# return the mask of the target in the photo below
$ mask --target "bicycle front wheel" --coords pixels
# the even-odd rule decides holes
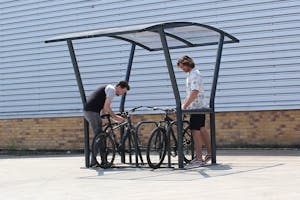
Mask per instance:
[[[153,130],[147,145],[147,160],[148,164],[151,168],[155,169],[159,168],[163,161],[165,157],[167,149],[167,142],[166,133],[165,129],[161,127],[158,127]]]
[[[97,134],[93,139],[92,146],[92,155],[96,161],[97,165],[101,167],[102,168],[110,168],[112,165],[114,161],[115,155],[115,143],[114,141],[109,133],[103,133],[105,132]]]

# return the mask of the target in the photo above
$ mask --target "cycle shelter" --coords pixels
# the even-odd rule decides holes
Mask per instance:
[[[215,111],[215,97],[223,47],[223,44],[230,43],[236,43],[240,41],[233,36],[217,28],[203,24],[191,22],[168,22],[166,23],[145,24],[94,30],[90,31],[76,32],[57,36],[45,41],[47,43],[67,41],[67,43],[77,82],[83,105],[86,105],[86,97],[76,57],[74,50],[72,41],[80,39],[99,37],[109,37],[125,41],[131,44],[131,47],[125,80],[129,82],[131,69],[134,57],[135,47],[138,46],[149,51],[162,51],[164,55],[173,91],[176,104],[176,112],[178,139],[178,168],[184,168],[183,159],[183,152],[182,143],[183,139],[181,134],[183,129],[182,120],[183,113],[191,113],[195,114],[200,113],[209,113],[210,119],[211,144],[212,152],[212,163],[216,164],[216,144]],[[181,110],[181,100],[170,55],[170,49],[177,49],[204,46],[208,46],[209,45],[216,45],[218,46],[210,95],[209,107],[200,109],[188,110]],[[88,122],[84,119],[84,131],[85,145],[84,149],[85,155],[85,161],[86,167],[89,167],[89,133]],[[120,104],[120,111],[124,111],[126,96],[123,96]]]

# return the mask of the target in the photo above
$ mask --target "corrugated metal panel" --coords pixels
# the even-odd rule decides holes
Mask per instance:
[[[300,1],[290,0],[283,1],[277,0],[253,0],[249,1],[235,0],[187,0],[183,1],[165,0],[149,0],[145,1],[137,0],[75,0],[71,2],[66,0],[45,0],[9,1],[2,0],[0,4],[0,111],[0,118],[81,115],[81,103],[66,43],[46,44],[42,42],[56,35],[69,32],[166,21],[192,21],[218,27],[232,34],[241,40],[240,44],[225,45],[223,55],[216,101],[216,111],[260,110],[283,109],[300,109],[300,74],[299,63],[300,49],[299,45],[300,37]],[[105,37],[85,40],[75,41],[74,45],[87,94],[93,91],[97,86],[108,83],[113,83],[124,78],[130,49],[130,44]],[[174,106],[175,103],[162,52],[150,53],[137,47],[134,61],[131,81],[132,91],[128,94],[126,107],[144,104],[151,105]],[[184,54],[188,54],[194,57],[205,78],[205,87],[209,96],[216,52],[216,47],[211,46],[204,48],[196,48],[171,51],[177,78],[182,97],[184,97],[184,74],[175,67],[177,58]],[[117,110],[119,97],[112,106]]]

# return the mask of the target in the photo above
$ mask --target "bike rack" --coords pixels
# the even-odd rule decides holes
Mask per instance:
[[[222,54],[223,44],[230,43],[236,43],[240,41],[233,36],[217,28],[203,24],[191,22],[168,22],[166,23],[158,23],[137,25],[87,31],[71,33],[55,37],[45,41],[47,43],[66,41],[68,46],[82,102],[84,106],[86,103],[86,98],[84,89],[72,41],[80,39],[99,37],[109,37],[126,41],[132,44],[127,69],[125,80],[129,82],[130,74],[136,45],[149,51],[163,51],[173,91],[174,97],[176,101],[176,117],[178,121],[177,131],[178,133],[178,168],[184,168],[183,162],[182,135],[182,113],[191,113],[191,111],[181,110],[181,100],[171,59],[169,49],[176,49],[214,45],[218,45],[212,88],[210,98],[209,110],[194,110],[193,113],[210,113],[212,152],[212,164],[216,163],[216,150],[215,117],[215,96]],[[84,120],[84,132],[85,144],[84,148],[85,152],[85,161],[86,167],[89,167],[89,132],[87,120]],[[126,96],[123,96],[120,105],[120,111],[124,111]]]
[[[138,140],[137,136],[139,132],[139,130],[142,125],[149,124],[154,124],[157,128],[158,124],[156,121],[142,121],[138,123],[135,128],[135,132],[136,132],[135,136],[134,140],[135,138],[135,144],[139,143],[138,142]],[[136,167],[138,167],[139,163],[138,158],[139,156],[142,164],[143,163],[143,159],[141,153],[141,151],[138,145],[135,149],[136,149],[135,156],[136,163]]]

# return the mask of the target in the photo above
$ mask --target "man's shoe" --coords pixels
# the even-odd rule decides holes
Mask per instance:
[[[98,164],[96,163],[92,163],[88,166],[91,168],[99,167],[98,166]]]
[[[111,165],[107,162],[103,162],[100,164],[101,168],[105,169],[110,168],[111,168]]]
[[[191,160],[189,164],[192,164],[196,162],[197,161],[198,161],[196,157],[195,158]]]
[[[211,154],[207,154],[205,157],[204,161],[205,163],[209,162],[212,158],[212,155]]]
[[[90,163],[89,167],[97,167],[98,165],[95,159],[92,157]]]
[[[205,164],[205,162],[203,161],[197,160],[193,162],[192,165],[195,166],[204,166]]]

